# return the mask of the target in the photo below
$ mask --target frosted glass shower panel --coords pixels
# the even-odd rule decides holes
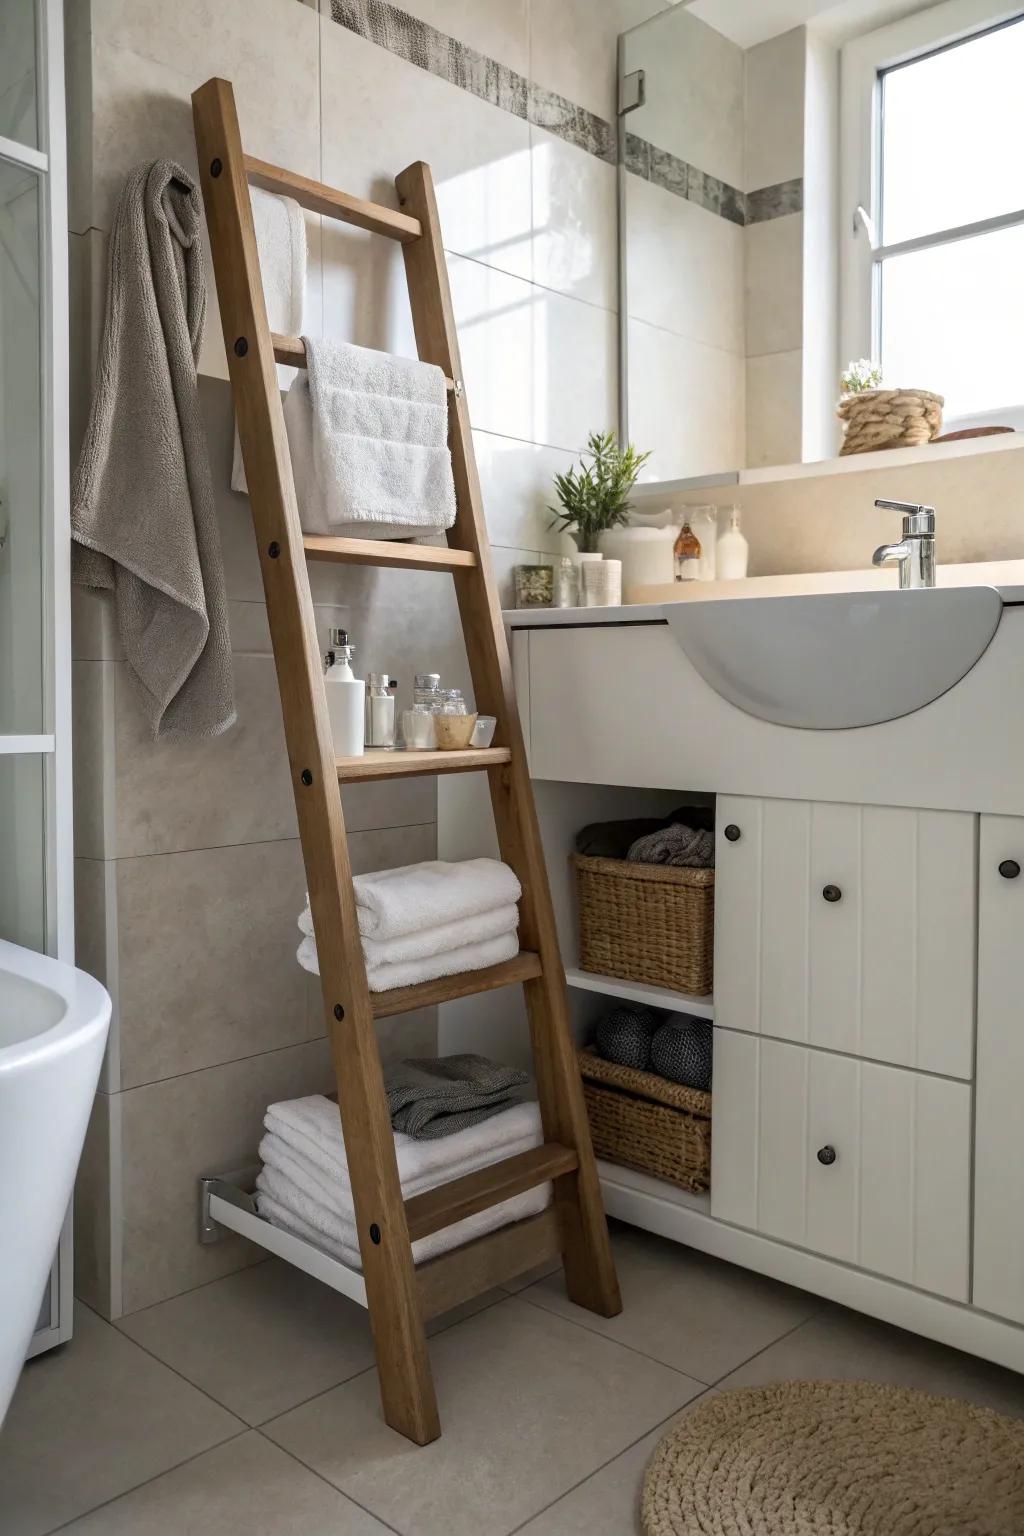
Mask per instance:
[[[0,0],[0,136],[34,147],[39,145],[37,100],[36,7],[32,0]]]
[[[0,754],[0,938],[40,951],[47,950],[45,835],[45,758],[35,754]]]
[[[0,159],[0,734],[36,734],[45,730],[43,695],[43,568],[46,563],[42,540],[43,517],[40,267],[40,187],[35,172]]]

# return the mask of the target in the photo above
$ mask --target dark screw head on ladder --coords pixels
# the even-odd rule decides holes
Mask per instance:
[[[381,1232],[378,1223],[372,1223],[369,1229],[369,1233],[371,1240],[375,1245],[379,1245],[381,1241]]]
[[[239,337],[235,342],[233,348],[235,354],[240,357],[244,357],[248,351],[248,340],[244,337]]]
[[[345,1016],[345,1010],[341,1004],[336,1004],[333,1010],[334,1016],[338,1021],[342,1021]]]
[[[280,544],[276,541],[274,541],[269,544],[267,551],[269,558],[276,559],[280,556]]]
[[[301,776],[301,782],[307,787],[313,784],[313,773],[307,768],[302,771]]]
[[[222,162],[220,158],[214,158],[210,165],[210,173],[211,177],[215,178],[219,177],[222,171]]]

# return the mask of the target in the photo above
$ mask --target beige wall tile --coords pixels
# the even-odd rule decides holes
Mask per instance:
[[[744,234],[750,232],[654,184],[631,175],[627,177],[627,258],[629,314],[633,317],[699,343],[739,354],[744,351]]]
[[[116,882],[117,870],[116,861],[76,857],[74,865],[75,935],[75,964],[104,984],[112,999],[112,1014],[100,1077],[100,1086],[106,1093],[114,1093],[120,1088],[120,1030],[119,997],[120,972],[118,956]]]
[[[618,308],[617,279],[618,259],[616,169],[592,154],[536,126],[530,126],[530,152],[532,191],[533,282],[610,310]]]
[[[746,349],[748,356],[791,351],[801,348],[803,336],[803,215],[792,214],[749,226],[741,233],[745,249]]]
[[[72,661],[73,802],[75,853],[93,859],[112,857],[115,851],[114,733],[115,729],[115,670],[119,664],[105,661]]]
[[[741,356],[700,344],[632,319],[629,325],[630,438],[640,450],[653,449],[653,457],[645,468],[646,478],[667,479],[713,473],[738,467],[744,457],[744,360]]]
[[[804,104],[806,28],[798,27],[747,50],[745,54],[746,146],[745,188],[751,191],[801,176],[804,170]]]
[[[796,350],[748,358],[746,363],[747,427],[747,467],[759,467],[799,463],[802,456],[802,351]]]
[[[474,432],[474,442],[491,545],[519,549],[530,548],[560,554],[564,545],[561,534],[550,526],[553,518],[548,505],[556,502],[553,481],[555,474],[566,471],[575,462],[573,453],[483,432]]]
[[[112,1246],[116,1221],[112,1210],[113,1190],[119,1182],[119,1170],[113,1166],[119,1155],[119,1141],[113,1121],[119,1110],[118,1098],[99,1091],[95,1098],[76,1178],[74,1197],[74,1293],[108,1320],[120,1310],[115,1290],[115,1270]]]
[[[893,464],[821,478],[812,476],[786,481],[694,493],[678,498],[680,504],[696,501],[742,504],[744,531],[751,545],[750,575],[764,575],[867,568],[875,546],[890,541],[899,528],[891,513],[873,508],[877,497],[931,503],[937,508],[940,563],[1024,558],[1024,531],[1018,511],[1022,450],[906,465]]]
[[[332,1075],[326,1042],[319,1040],[129,1090],[122,1097],[124,1186],[124,1312],[131,1312],[257,1261],[264,1251],[230,1234],[214,1245],[199,1245],[196,1235],[197,1181],[201,1175],[232,1170],[254,1162],[266,1105],[277,1100],[332,1090]]]
[[[126,1088],[303,1041],[308,1037],[303,976],[296,962],[296,920],[304,903],[305,883],[299,844],[295,840],[119,860],[117,865],[122,1086]]]
[[[529,279],[531,274],[530,131],[525,121],[341,27],[325,23],[321,48],[321,89],[324,120],[324,180],[357,195],[399,207],[394,178],[415,160],[426,160],[432,170],[446,249]],[[333,269],[335,227],[328,223],[325,245],[325,314],[333,335],[346,335],[354,315],[343,299],[345,288]],[[401,255],[391,243],[391,259],[401,273]],[[353,249],[352,232],[345,232],[342,249]]]

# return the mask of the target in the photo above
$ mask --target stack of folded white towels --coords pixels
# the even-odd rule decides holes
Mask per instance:
[[[509,866],[493,859],[479,858],[455,863],[431,861],[358,876],[353,880],[358,920],[370,991],[379,992],[494,965],[513,958],[518,952],[518,900],[522,893],[519,881]],[[309,971],[320,974],[311,913],[308,901],[298,923],[303,936],[298,951],[299,962]]]
[[[361,1267],[350,1178],[337,1105],[321,1095],[269,1105],[264,1121],[266,1132],[258,1149],[263,1166],[256,1183],[259,1214],[274,1225],[312,1243],[350,1267]],[[543,1143],[538,1105],[531,1101],[518,1103],[466,1129],[434,1140],[418,1140],[396,1131],[395,1141],[402,1194],[405,1199]],[[414,1261],[421,1262],[507,1224],[537,1214],[551,1202],[550,1182],[500,1203],[413,1243]]]

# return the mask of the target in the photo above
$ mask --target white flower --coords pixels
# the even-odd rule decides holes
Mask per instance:
[[[866,358],[850,362],[841,377],[841,388],[845,394],[853,394],[880,387],[882,380],[881,369],[870,359]]]

